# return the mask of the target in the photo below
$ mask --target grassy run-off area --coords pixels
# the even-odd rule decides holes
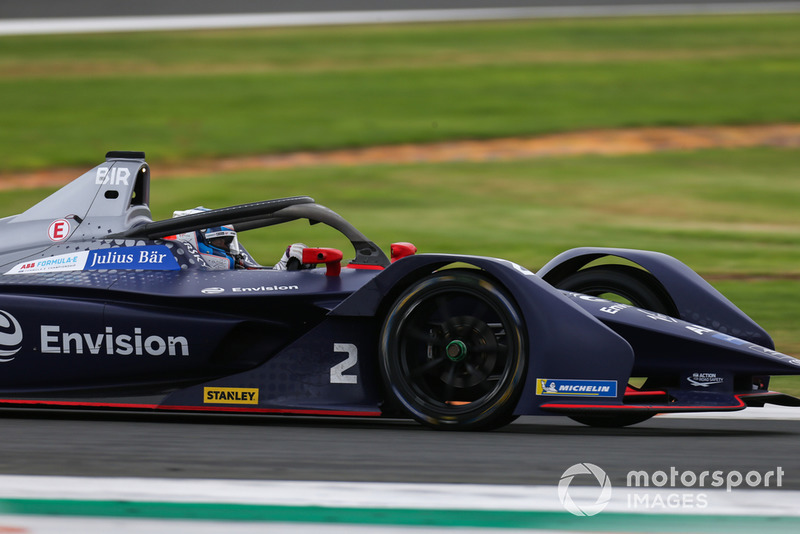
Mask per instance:
[[[592,128],[651,125],[732,124],[800,121],[797,90],[800,85],[800,16],[638,18],[529,21],[221,31],[0,37],[0,92],[4,105],[0,120],[0,171],[92,163],[108,149],[146,150],[151,161],[179,161],[194,156],[241,154],[461,138],[482,138]]]
[[[159,163],[178,163],[189,158],[458,139],[474,139],[612,127],[800,122],[800,15],[536,21],[92,35],[0,37],[0,174],[66,165],[93,166],[111,149],[145,150],[153,169],[152,209],[157,219],[200,204],[213,207],[305,193],[344,215],[381,246],[408,239],[425,252],[458,252],[505,257],[535,269],[560,251],[577,246],[607,246],[652,249],[674,255],[702,274],[771,333],[780,351],[800,356],[800,221],[796,215],[800,199],[800,150],[758,149],[613,157],[579,157],[505,162],[323,167],[158,180]],[[286,244],[302,239],[312,245],[346,247],[321,229],[295,225],[243,236],[244,244],[264,263],[276,262]],[[0,193],[0,216],[17,213],[46,195],[44,189]],[[791,382],[784,389],[800,394],[800,387]]]

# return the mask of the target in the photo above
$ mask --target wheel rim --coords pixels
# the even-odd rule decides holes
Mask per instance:
[[[398,371],[399,380],[392,384],[402,402],[420,417],[430,420],[430,414],[434,413],[443,422],[474,412],[480,413],[490,408],[510,393],[509,384],[518,379],[519,353],[520,347],[518,319],[505,300],[494,295],[491,286],[474,288],[456,284],[444,287],[427,289],[415,294],[406,307],[401,305],[388,344],[395,348],[391,359]]]

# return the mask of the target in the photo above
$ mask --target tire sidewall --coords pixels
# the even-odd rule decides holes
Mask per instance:
[[[654,276],[647,271],[626,265],[603,265],[584,269],[566,277],[555,285],[558,289],[597,296],[603,293],[617,294],[624,297],[630,301],[637,307],[675,317],[679,316],[676,306],[667,292]]]
[[[396,299],[386,315],[380,335],[380,369],[387,400],[395,404],[414,419],[426,425],[438,428],[469,429],[495,428],[511,420],[515,406],[523,388],[527,365],[527,348],[524,323],[515,303],[497,283],[479,271],[454,269],[434,273],[414,283]],[[465,293],[485,299],[494,311],[502,317],[506,328],[507,343],[514,348],[507,357],[512,360],[505,364],[510,366],[497,386],[488,394],[465,409],[450,408],[446,411],[422,399],[415,393],[413,384],[403,374],[400,349],[402,331],[414,311],[427,300],[449,292]]]

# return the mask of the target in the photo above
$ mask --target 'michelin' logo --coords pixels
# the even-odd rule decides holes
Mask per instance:
[[[22,330],[17,320],[12,315],[0,309],[0,363],[12,361],[16,353],[20,350],[23,337]]]

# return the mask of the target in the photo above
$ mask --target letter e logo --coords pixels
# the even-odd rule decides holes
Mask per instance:
[[[65,239],[69,236],[70,232],[70,223],[65,219],[60,219],[55,221],[49,226],[48,233],[50,239],[55,242],[61,241]]]

